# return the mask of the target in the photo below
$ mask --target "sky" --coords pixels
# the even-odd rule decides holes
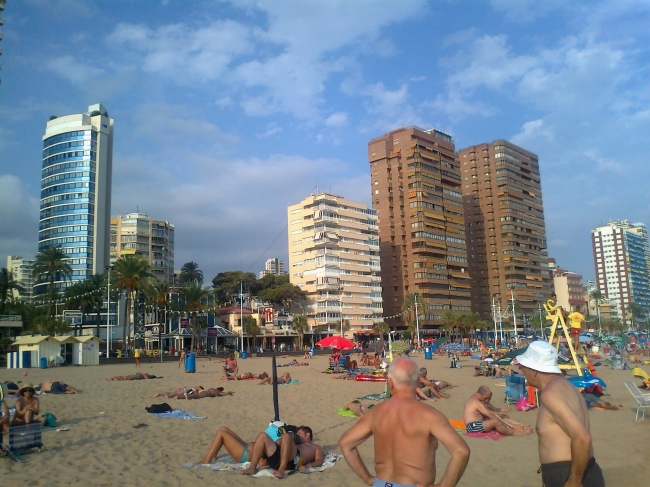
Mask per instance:
[[[259,272],[268,258],[277,257],[288,263],[287,208],[318,189],[370,204],[370,182],[367,155],[367,141],[403,126],[433,127],[452,135],[457,149],[503,138],[539,155],[549,255],[562,267],[594,278],[590,231],[614,218],[650,224],[648,189],[650,142],[650,2],[646,0],[467,0],[230,0],[8,0],[4,15],[0,103],[0,266],[8,255],[35,256],[37,249],[42,136],[50,116],[85,112],[88,106],[101,101],[114,121],[112,216],[138,211],[175,224],[175,265],[197,261],[208,282],[220,271],[239,270]]]

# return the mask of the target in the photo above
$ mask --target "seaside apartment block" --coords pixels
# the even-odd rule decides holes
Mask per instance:
[[[132,213],[124,215],[119,215],[111,221],[110,250],[111,265],[121,256],[134,255],[146,259],[151,267],[150,273],[159,281],[171,284],[174,282],[174,225],[166,221],[156,220],[143,213]]]
[[[455,154],[455,147],[451,136],[435,129],[427,130],[412,126],[394,130],[370,141],[368,147],[371,178],[372,206],[378,213],[384,314],[390,316],[401,314],[403,301],[409,294],[418,293],[427,301],[428,312],[420,318],[420,328],[429,329],[439,326],[443,314],[448,310],[458,314],[470,313],[470,276],[468,269],[464,215],[461,191],[461,170]],[[385,320],[392,326],[404,325],[401,316]]]
[[[549,270],[538,157],[534,154],[505,140],[498,140],[493,142],[476,145],[460,150],[458,154],[462,179],[462,189],[468,247],[469,271],[471,276],[472,310],[485,319],[492,319],[492,303],[506,310],[512,295],[520,303],[522,313],[529,317],[538,310],[538,304],[546,301],[552,293],[552,282]]]
[[[379,242],[376,211],[363,204],[328,193],[319,193],[306,198],[299,203],[288,207],[289,272],[290,282],[307,292],[308,299],[304,312],[311,326],[339,334],[342,323],[349,322],[350,328],[344,335],[350,337],[357,333],[372,329],[373,323],[381,320],[382,313],[381,278],[379,258]]]
[[[269,274],[276,275],[286,275],[285,269],[283,261],[276,258],[269,258],[265,263],[265,269],[259,272],[259,277],[260,279]]]
[[[29,303],[33,302],[33,289],[35,281],[32,274],[34,259],[25,259],[20,256],[7,256],[7,265],[6,267],[13,277],[14,281],[20,285],[25,291],[19,293],[15,288],[12,292],[13,299]]]
[[[72,271],[71,281],[60,279],[54,285],[62,289],[88,278],[95,274],[102,274],[109,263],[109,249],[113,140],[113,121],[102,104],[88,106],[88,112],[51,118],[46,127],[43,144],[39,231],[39,251],[49,247],[62,247],[68,258]]]
[[[630,323],[632,318],[628,314],[628,305],[633,302],[645,309],[647,314],[650,310],[650,281],[648,267],[650,252],[648,245],[647,229],[643,223],[630,223],[626,220],[608,222],[605,226],[598,227],[591,232],[596,276],[595,287],[615,305],[618,316],[624,323]]]
[[[567,310],[574,310],[576,306],[581,306],[582,313],[587,306],[586,293],[586,288],[583,284],[581,275],[561,268],[556,264],[555,259],[549,257],[549,268],[552,274],[553,278],[554,291],[557,296],[557,304]]]

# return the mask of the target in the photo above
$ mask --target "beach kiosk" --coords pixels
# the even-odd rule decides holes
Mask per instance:
[[[72,363],[75,365],[99,365],[99,345],[102,341],[101,339],[93,335],[85,335],[81,336],[73,337],[77,343],[73,343],[73,350]]]
[[[7,368],[36,368],[40,367],[40,358],[46,358],[49,365],[51,358],[59,354],[60,348],[59,342],[53,339],[53,337],[45,335],[36,335],[32,336],[21,336],[17,337],[13,345],[18,347],[18,351],[8,353]]]

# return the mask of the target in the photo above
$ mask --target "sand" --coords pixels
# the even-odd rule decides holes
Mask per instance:
[[[187,374],[174,363],[147,362],[145,358],[141,371],[163,376],[163,379],[123,382],[104,382],[99,379],[136,372],[133,364],[47,369],[28,369],[28,377],[21,376],[22,370],[0,370],[0,380],[19,380],[37,383],[45,379],[59,379],[84,391],[78,395],[41,395],[41,412],[52,412],[69,432],[45,432],[44,443],[54,451],[30,454],[31,463],[21,465],[4,458],[0,459],[0,474],[4,485],[57,485],[122,486],[135,485],[260,485],[275,481],[268,478],[249,478],[230,472],[203,471],[186,468],[185,463],[202,459],[219,425],[229,426],[250,442],[273,418],[272,388],[268,385],[260,386],[254,381],[227,382],[220,380],[222,364],[215,360],[199,359],[196,374]],[[608,384],[606,401],[625,406],[621,411],[590,411],[595,453],[609,486],[646,486],[649,480],[650,413],[644,422],[634,423],[634,401],[623,383],[633,379],[629,371],[617,371],[601,366],[598,371]],[[337,451],[337,440],[357,419],[338,416],[336,410],[354,398],[383,391],[384,383],[363,383],[333,379],[332,375],[320,373],[326,368],[327,358],[322,354],[309,361],[311,366],[279,369],[279,373],[287,371],[303,383],[279,387],[280,415],[288,423],[313,427],[316,442],[327,451]],[[537,435],[520,438],[506,438],[499,440],[465,438],[471,449],[471,459],[460,486],[541,486],[541,477],[538,473]],[[428,360],[416,355],[417,364],[428,367],[430,378],[447,380],[459,386],[451,390],[451,398],[427,403],[443,412],[450,419],[461,419],[464,402],[481,384],[492,388],[495,406],[503,405],[504,389],[503,380],[472,376],[475,361],[464,357],[461,369],[447,369],[447,358]],[[194,385],[209,387],[223,386],[234,392],[233,396],[187,401],[167,400],[174,408],[182,408],[208,419],[200,420],[161,419],[146,413],[145,406],[166,401],[149,397],[154,393]],[[292,475],[283,481],[288,485],[363,485],[343,460],[334,467],[322,473]],[[239,362],[241,371],[270,372],[270,358],[250,358]],[[361,455],[372,472],[373,444],[372,439],[360,448]],[[534,424],[537,412],[511,412],[517,421]],[[442,446],[438,457],[439,479],[450,457]],[[140,422],[148,424],[147,428],[133,429]]]

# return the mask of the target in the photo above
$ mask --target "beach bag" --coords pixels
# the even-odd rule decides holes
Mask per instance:
[[[168,412],[173,410],[171,406],[170,405],[166,403],[161,403],[163,404],[153,404],[152,406],[148,407],[145,408],[148,413],[154,413],[152,414],[163,413]]]
[[[533,407],[527,402],[527,398],[526,397],[522,397],[516,401],[516,409],[521,412],[523,411],[527,411]]]
[[[46,413],[42,415],[42,418],[46,420],[45,421],[43,425],[45,427],[56,427],[57,423],[57,418],[53,415],[50,413]]]

